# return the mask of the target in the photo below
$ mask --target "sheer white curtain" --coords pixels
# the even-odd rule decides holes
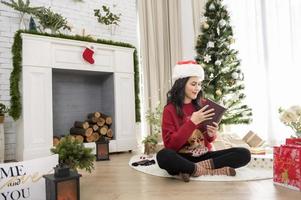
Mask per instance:
[[[245,80],[247,99],[247,103],[253,108],[253,123],[248,126],[237,126],[232,128],[235,132],[246,133],[248,129],[254,130],[271,144],[276,144],[281,142],[293,133],[290,129],[282,124],[279,119],[278,108],[282,107],[286,108],[292,105],[301,104],[301,94],[299,86],[301,85],[301,66],[298,59],[301,57],[301,40],[298,38],[301,34],[301,1],[297,0],[289,0],[285,1],[277,0],[246,0],[242,1],[224,0],[230,12],[236,45],[235,48],[239,50],[239,55],[242,62],[242,69],[245,75]]]

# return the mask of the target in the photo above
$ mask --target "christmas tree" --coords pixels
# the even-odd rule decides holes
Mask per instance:
[[[201,33],[198,37],[196,48],[197,54],[196,61],[203,66],[205,73],[205,79],[202,84],[202,89],[205,97],[223,105],[227,108],[227,111],[223,117],[221,124],[229,125],[232,124],[248,124],[251,122],[252,110],[246,105],[243,102],[246,96],[243,92],[244,88],[243,80],[244,76],[240,68],[240,61],[237,57],[238,51],[234,50],[231,46],[234,42],[232,27],[230,25],[230,17],[224,5],[222,5],[222,0],[208,0],[205,7],[205,14],[204,12],[205,19],[201,26]]]

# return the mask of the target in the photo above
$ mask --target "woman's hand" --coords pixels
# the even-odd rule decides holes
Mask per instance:
[[[217,133],[218,128],[218,124],[215,122],[213,122],[213,124],[214,126],[207,125],[207,133],[209,137],[214,137]]]
[[[204,121],[212,119],[212,115],[213,117],[215,113],[214,114],[214,109],[211,109],[207,110],[205,109],[209,106],[207,105],[205,106],[199,110],[195,112],[193,112],[191,118],[190,118],[192,122],[196,125],[197,125]]]

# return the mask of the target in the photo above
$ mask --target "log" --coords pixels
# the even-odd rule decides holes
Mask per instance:
[[[85,141],[88,142],[94,142],[94,139],[93,132],[90,136],[85,138]]]
[[[60,137],[56,136],[53,136],[53,146],[57,146],[60,142]]]
[[[94,116],[90,116],[89,115],[88,120],[86,120],[89,124],[93,123],[97,123],[99,120],[99,118],[97,118]]]
[[[109,116],[105,118],[105,120],[106,124],[111,125],[112,123],[112,117],[109,117]]]
[[[101,127],[105,124],[105,119],[101,117],[101,119],[100,117],[97,123],[98,126]]]
[[[106,136],[107,135],[111,140],[113,136],[113,132],[112,129],[108,129]]]
[[[90,119],[93,117],[99,118],[101,115],[101,113],[99,112],[95,112],[93,113],[89,113],[87,117]]]
[[[75,121],[74,123],[74,127],[77,128],[81,128],[85,129],[89,128],[89,123],[87,122]]]
[[[94,132],[97,132],[99,130],[99,126],[96,124],[92,124],[91,123],[90,128],[92,128]]]
[[[99,133],[102,135],[106,135],[108,130],[108,126],[107,125],[103,125],[105,126],[100,127]]]
[[[95,141],[99,140],[100,136],[98,132],[93,132],[93,134],[92,134],[94,138],[94,142]]]
[[[101,114],[102,117],[101,118],[105,119],[105,123],[108,125],[111,125],[113,120],[111,119],[113,118],[105,114]]]
[[[70,128],[70,134],[73,135],[80,135],[88,137],[92,135],[93,131],[93,129],[91,128],[84,129],[80,128],[76,128],[72,127],[74,128]]]
[[[75,140],[76,140],[81,143],[84,141],[84,137],[81,135],[75,135]]]

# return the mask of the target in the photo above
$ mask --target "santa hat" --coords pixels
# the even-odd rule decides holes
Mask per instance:
[[[201,81],[204,80],[204,71],[201,65],[197,64],[197,62],[193,60],[188,60],[190,61],[179,61],[175,66],[173,70],[172,79],[174,83],[177,79],[184,78],[194,76],[200,77]]]

